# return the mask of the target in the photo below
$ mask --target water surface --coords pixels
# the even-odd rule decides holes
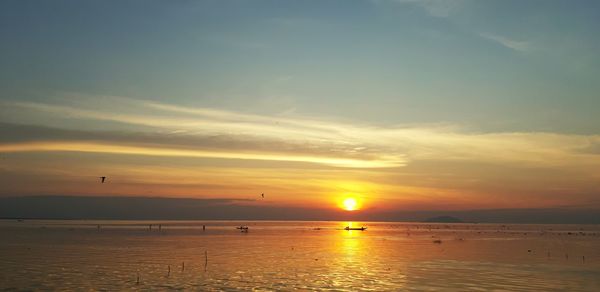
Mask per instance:
[[[397,223],[352,222],[352,227],[367,226],[367,231],[345,231],[348,222],[207,221],[80,221],[0,220],[0,288],[23,290],[149,290],[174,289],[197,290],[321,290],[344,291],[369,290],[373,291],[396,290],[485,290],[543,290],[600,291],[600,227],[596,225],[525,225]],[[250,226],[246,234],[234,228],[240,225]]]

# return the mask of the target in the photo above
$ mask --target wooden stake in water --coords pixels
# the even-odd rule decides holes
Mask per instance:
[[[206,273],[208,260],[207,252],[206,250],[205,253],[205,269],[204,269]]]
[[[183,272],[185,268],[185,264],[183,261],[182,263],[182,272]]]
[[[137,272],[136,286],[137,285],[139,285],[140,281],[140,279],[139,272]]]
[[[171,269],[169,264],[168,267],[168,272],[167,277],[171,276],[170,275]]]

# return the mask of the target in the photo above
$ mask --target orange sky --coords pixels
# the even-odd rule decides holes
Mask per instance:
[[[338,208],[346,197],[356,198],[362,210],[408,210],[502,208],[534,208],[576,206],[598,206],[600,157],[590,150],[600,143],[600,137],[595,135],[573,135],[550,133],[482,133],[470,132],[456,125],[419,125],[387,127],[295,116],[263,116],[203,108],[181,108],[174,105],[115,97],[97,97],[110,102],[115,108],[90,107],[90,99],[82,98],[70,103],[14,102],[3,104],[15,114],[32,117],[31,126],[7,123],[2,125],[7,138],[0,144],[2,195],[69,195],[160,196],[167,197],[257,199],[243,204],[331,208]],[[107,182],[100,185],[98,176],[108,176]],[[261,193],[266,193],[266,199],[259,198]]]

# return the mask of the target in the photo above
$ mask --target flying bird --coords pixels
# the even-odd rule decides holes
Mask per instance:
[[[100,176],[101,182],[102,183],[104,183],[106,178],[107,177],[103,176],[101,178]]]

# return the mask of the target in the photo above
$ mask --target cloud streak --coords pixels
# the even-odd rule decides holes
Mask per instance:
[[[453,13],[458,10],[462,6],[465,1],[463,0],[382,0],[375,0],[375,2],[392,2],[402,4],[414,5],[419,7],[426,11],[430,15],[434,17],[445,18],[449,17]]]
[[[395,161],[375,160],[375,161],[326,157],[316,157],[297,155],[292,155],[288,156],[282,155],[259,153],[229,152],[206,151],[157,147],[148,147],[120,145],[97,143],[73,142],[28,142],[24,143],[8,144],[0,145],[0,151],[5,152],[48,152],[57,151],[80,152],[106,153],[117,154],[142,155],[154,156],[210,158],[278,161],[314,163],[340,167],[369,168],[375,168],[399,166],[401,162]]]
[[[519,41],[495,34],[487,33],[478,34],[485,39],[492,41],[502,46],[518,52],[526,52],[531,50],[531,43],[527,41]]]
[[[456,126],[432,125],[387,127],[373,126],[298,117],[271,117],[205,108],[184,107],[156,102],[115,97],[110,97],[111,108],[124,110],[111,110],[86,103],[84,99],[77,102],[77,106],[63,104],[12,102],[5,104],[13,114],[39,118],[45,115],[51,115],[34,122],[51,126],[59,119],[78,120],[90,120],[98,122],[116,122],[140,127],[138,132],[111,137],[104,132],[89,131],[86,139],[79,139],[77,133],[60,140],[52,139],[5,142],[0,148],[4,151],[71,151],[168,156],[207,157],[213,158],[269,160],[314,163],[332,166],[364,168],[401,167],[414,160],[457,160],[553,167],[562,166],[596,166],[600,164],[599,156],[584,150],[600,143],[600,135],[573,135],[550,133],[469,133]]]

